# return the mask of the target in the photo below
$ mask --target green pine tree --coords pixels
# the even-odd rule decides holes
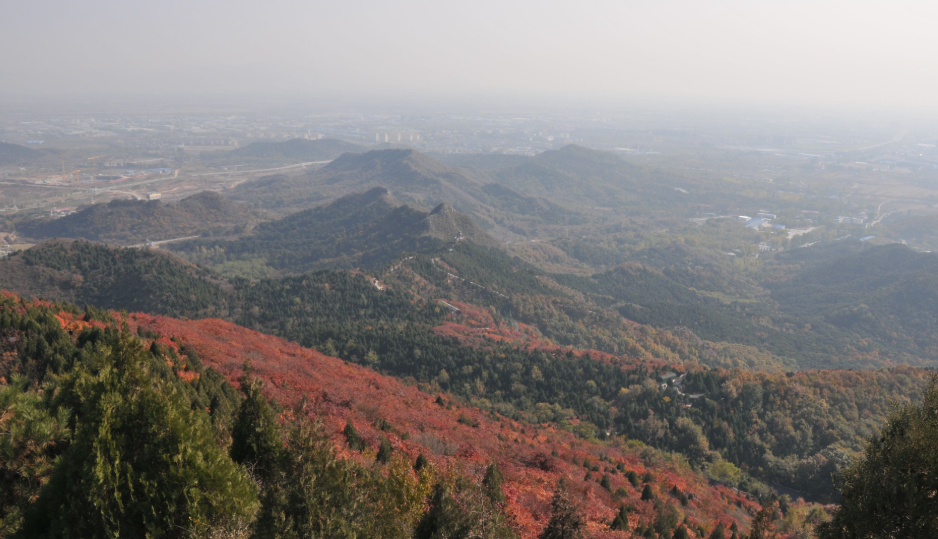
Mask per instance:
[[[360,451],[364,450],[365,446],[353,423],[349,420],[343,430],[343,433],[346,438],[349,448],[353,450]]]
[[[386,463],[390,460],[393,453],[393,449],[389,441],[386,437],[382,437],[378,451],[376,457],[377,462]]]
[[[578,508],[571,498],[562,478],[555,491],[551,504],[551,518],[544,530],[540,535],[538,539],[581,539],[585,533],[585,522]]]
[[[643,489],[641,495],[641,500],[643,501],[654,500],[655,496],[650,484],[646,484]]]
[[[621,505],[619,510],[616,516],[610,525],[611,530],[628,531],[629,529],[628,512],[625,506]]]
[[[938,537],[938,497],[934,496],[938,489],[938,375],[934,375],[921,404],[910,404],[896,409],[889,417],[880,435],[870,440],[862,457],[842,474],[842,502],[829,523],[819,526],[819,538],[834,539],[865,537]]]
[[[714,529],[710,534],[708,539],[725,539],[725,533],[722,524],[718,523]]]

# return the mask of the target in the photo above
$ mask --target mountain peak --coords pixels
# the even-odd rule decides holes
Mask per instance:
[[[451,204],[445,202],[438,205],[427,215],[426,220],[428,227],[428,235],[447,241],[468,241],[477,245],[490,246],[497,246],[498,242],[484,231],[471,217],[456,210]]]
[[[443,202],[435,207],[430,213],[430,215],[434,215],[439,214],[445,215],[456,211],[452,205],[447,202]]]

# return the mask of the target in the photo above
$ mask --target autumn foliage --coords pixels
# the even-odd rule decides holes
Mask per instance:
[[[640,477],[651,471],[654,480],[649,487],[664,493],[676,486],[681,492],[694,493],[690,502],[681,509],[689,521],[711,530],[717,522],[745,524],[760,508],[757,503],[725,486],[710,484],[704,477],[677,463],[660,462],[646,463],[637,449],[621,443],[595,444],[550,426],[519,423],[463,405],[451,397],[428,394],[404,382],[291,343],[219,320],[186,321],[137,313],[128,322],[147,331],[173,337],[196,351],[204,365],[216,369],[235,385],[241,379],[244,360],[250,360],[254,375],[263,380],[267,395],[287,408],[305,401],[312,413],[322,417],[329,433],[346,458],[358,458],[358,453],[348,448],[342,431],[351,422],[366,446],[377,451],[385,437],[395,452],[404,452],[412,461],[422,454],[437,466],[479,469],[496,460],[505,478],[504,488],[510,514],[522,537],[536,537],[550,518],[550,505],[556,483],[563,478],[574,497],[580,500],[591,536],[626,537],[625,533],[613,531],[608,527],[624,503],[634,507],[629,516],[633,528],[641,522],[653,522],[657,514],[653,501],[641,501],[641,489],[634,488],[620,469],[634,470]],[[584,460],[600,465],[599,472],[583,471]],[[603,477],[608,476],[609,489],[599,484]]]

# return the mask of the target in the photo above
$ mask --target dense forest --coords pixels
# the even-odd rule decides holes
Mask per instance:
[[[26,304],[7,296],[0,298],[0,334],[4,334],[0,393],[3,458],[0,462],[0,537],[73,536],[158,537],[435,537],[447,529],[459,529],[465,536],[484,528],[487,537],[514,537],[504,512],[505,500],[500,472],[494,463],[481,481],[440,469],[425,461],[416,465],[383,445],[371,460],[341,458],[316,421],[302,410],[284,410],[264,396],[261,383],[246,366],[239,392],[214,370],[204,368],[193,350],[159,335],[133,334],[127,324],[102,311],[77,309],[66,305]],[[364,448],[350,429],[347,436],[350,449]]]
[[[97,306],[101,308],[183,315],[212,314],[225,304],[227,296],[220,285],[221,281],[205,269],[186,263],[174,256],[148,250],[134,249],[112,249],[102,245],[84,241],[51,241],[22,252],[0,262],[0,289],[15,291],[25,296],[44,297]]]
[[[0,300],[0,334],[4,335],[0,367],[1,433],[0,535],[4,537],[127,536],[178,537],[550,537],[570,527],[596,537],[668,537],[689,532],[701,536],[744,529],[761,508],[752,498],[709,483],[680,460],[637,446],[581,442],[561,430],[512,421],[419,392],[332,359],[301,351],[298,361],[322,363],[310,372],[271,357],[268,347],[288,351],[272,337],[259,337],[236,326],[219,327],[217,321],[193,322],[122,315],[49,302],[26,302],[5,294]],[[348,391],[373,392],[384,406],[355,411],[331,404],[325,386],[335,399]],[[204,340],[220,330],[229,352]],[[286,386],[273,374],[289,367],[293,375]],[[599,503],[584,505],[577,500],[587,493]],[[428,409],[413,409],[415,398],[431,404]],[[318,391],[306,385],[314,380],[324,388]],[[552,451],[535,450],[534,441]],[[814,526],[801,518],[797,526]]]
[[[82,242],[50,245],[15,256],[52,271],[72,270],[83,277],[80,297],[108,307],[184,316],[217,316],[395,376],[414,380],[510,418],[551,423],[591,440],[624,435],[660,449],[684,453],[700,471],[731,464],[753,477],[800,491],[807,498],[825,500],[836,496],[831,475],[846,466],[889,412],[889,399],[907,402],[920,395],[928,373],[910,368],[863,372],[821,371],[770,374],[707,368],[708,354],[733,353],[668,332],[655,332],[646,326],[604,325],[604,318],[577,311],[567,292],[554,290],[525,263],[480,246],[462,245],[439,256],[422,255],[398,261],[381,286],[362,273],[324,270],[278,279],[226,281],[156,252],[119,250]],[[668,371],[683,374],[683,385],[659,387]],[[153,282],[142,294],[126,283]],[[597,344],[620,350],[596,351]],[[459,307],[437,301],[442,296]]]
[[[40,219],[20,222],[16,228],[24,236],[35,239],[54,238],[79,238],[121,245],[140,244],[149,241],[158,241],[183,237],[206,235],[210,236],[243,233],[253,221],[253,217],[246,207],[214,192],[205,191],[170,204],[157,200],[152,201],[115,199],[106,204],[90,205],[70,215],[56,219]]]

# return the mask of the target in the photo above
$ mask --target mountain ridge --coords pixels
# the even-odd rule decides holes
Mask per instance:
[[[195,253],[196,259],[204,263],[215,263],[211,258],[197,258],[200,250],[224,251],[227,263],[236,260],[263,260],[263,264],[277,271],[300,272],[322,267],[351,269],[355,267],[372,268],[385,264],[404,253],[433,251],[450,242],[468,241],[475,244],[494,247],[499,243],[477,225],[471,217],[455,210],[452,205],[444,203],[429,211],[400,202],[387,187],[375,187],[367,191],[346,195],[328,204],[291,214],[283,218],[261,224],[251,234],[235,240],[201,240],[177,244],[172,248],[182,253]]]
[[[38,240],[55,237],[79,238],[127,245],[207,233],[224,234],[243,229],[253,220],[248,209],[213,191],[204,191],[176,202],[167,204],[160,200],[151,201],[115,199],[105,204],[95,204],[84,207],[75,213],[56,219],[39,219],[19,223],[17,228],[24,236]]]

